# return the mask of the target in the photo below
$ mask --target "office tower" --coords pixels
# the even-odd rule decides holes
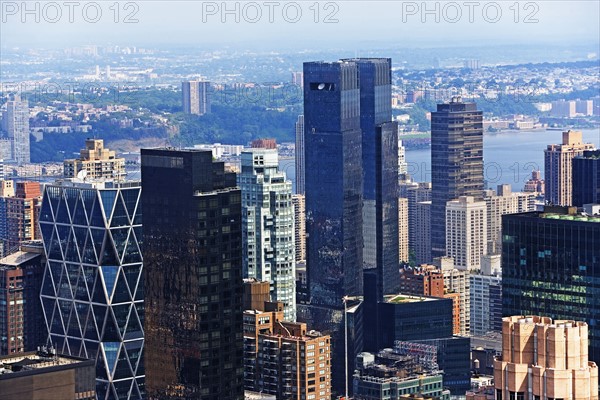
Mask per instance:
[[[440,269],[444,277],[445,293],[458,293],[460,296],[460,335],[467,336],[470,332],[470,275],[469,271],[455,268],[454,261],[451,257],[434,258],[434,265]]]
[[[10,159],[19,165],[30,163],[30,143],[29,120],[29,106],[27,100],[22,100],[18,97],[13,100],[9,100],[6,104],[6,111],[3,112],[2,125],[3,129],[6,133],[10,142],[11,150]]]
[[[541,172],[538,170],[534,170],[531,177],[525,184],[523,191],[527,193],[532,192],[542,194],[544,194],[545,190],[545,186],[544,181],[541,177]]]
[[[296,123],[295,124],[295,181],[296,187],[295,193],[305,195],[305,148],[304,115],[299,115]]]
[[[306,219],[305,196],[301,194],[292,195],[292,202],[294,209],[294,226],[295,248],[295,262],[305,262],[306,258]]]
[[[291,73],[292,83],[294,85],[296,85],[300,87],[301,88],[303,88],[303,72],[301,71],[294,71]]]
[[[598,368],[595,362],[589,360],[587,351],[588,333],[591,329],[586,322],[567,320],[553,320],[549,317],[533,316],[511,316],[502,319],[502,355],[494,360],[494,384],[496,391],[496,399],[522,399],[526,400],[543,399],[581,399],[598,400]]]
[[[482,112],[478,111],[475,103],[465,103],[459,98],[453,98],[450,103],[438,104],[437,111],[431,113],[432,136],[431,141],[432,191],[431,227],[432,257],[438,257],[446,255],[446,214],[445,210],[447,202],[463,196],[481,197],[484,188],[483,171],[483,133]]]
[[[457,269],[470,271],[480,269],[481,256],[487,254],[487,207],[485,201],[476,201],[473,197],[467,196],[461,196],[460,198],[448,202],[446,208],[446,254],[454,259],[454,264]]]
[[[308,330],[306,323],[300,323],[284,321],[283,311],[246,310],[244,314],[244,385],[247,390],[268,394],[276,395],[278,399],[304,399],[327,400],[331,399],[331,348],[330,337],[313,330]]]
[[[397,293],[399,285],[398,276],[398,258],[393,255],[398,254],[398,129],[397,122],[392,122],[391,107],[391,58],[359,58],[345,61],[356,63],[358,70],[360,97],[360,126],[362,133],[363,200],[363,238],[364,242],[363,265],[365,269],[376,268],[379,276],[378,286],[381,298],[384,294]]]
[[[501,332],[502,308],[502,277],[498,275],[472,274],[470,277],[470,333],[473,335],[478,335],[482,336],[491,331],[497,332]]]
[[[95,383],[95,364],[94,360],[58,354],[52,349],[45,348],[35,351],[0,357],[0,392],[3,399],[9,400],[32,399],[71,399],[96,400]]]
[[[537,194],[533,193],[512,193],[510,185],[498,185],[497,191],[489,190],[484,191],[484,198],[487,208],[487,254],[500,254],[502,241],[501,238],[501,215],[508,214],[535,211],[535,202]]]
[[[412,398],[433,398],[444,400],[450,400],[450,392],[443,387],[443,375],[437,364],[437,350],[434,346],[418,344],[407,342],[397,342],[393,348],[384,349],[375,354],[364,352],[358,356],[357,368],[353,377],[353,392],[356,399],[371,400],[399,400],[410,394]]]
[[[360,92],[356,62],[314,62],[304,63],[304,112],[305,134],[305,162],[308,167],[305,177],[307,225],[307,258],[310,305],[298,307],[298,320],[307,322],[314,329],[331,334],[333,347],[332,360],[333,388],[339,392],[343,391],[345,378],[343,322],[343,297],[361,295],[363,290],[362,171],[362,141],[360,125]],[[347,369],[352,372],[352,358]]]
[[[145,396],[143,355],[144,339],[144,292],[142,258],[139,246],[141,239],[141,209],[139,205],[140,189],[139,182],[114,182],[110,181],[84,182],[64,180],[45,186],[40,216],[40,227],[47,259],[40,298],[49,335],[48,340],[61,354],[93,359],[96,364],[96,390],[98,399],[135,399]]]
[[[235,174],[224,172],[224,162],[213,162],[211,151],[159,149],[141,149],[142,193],[141,203],[145,220],[143,234],[145,281],[145,347],[146,385],[149,398],[217,399],[222,400],[243,398],[242,284],[242,238],[241,193],[237,187]]]
[[[244,278],[255,278],[262,281],[269,281],[271,285],[271,300],[284,303],[285,321],[295,321],[296,317],[294,208],[292,204],[292,183],[286,179],[285,173],[278,170],[278,154],[276,149],[254,148],[241,153],[241,173],[238,177],[238,185],[241,189],[242,203],[242,216],[243,274]]]
[[[250,147],[253,148],[274,149],[277,149],[277,146],[276,139],[270,138],[259,138],[252,141]]]
[[[41,287],[44,264],[41,243],[39,248],[28,247],[13,253],[6,257],[0,259],[0,355],[12,354],[33,351],[40,345],[46,342],[46,334],[39,296]]]
[[[26,181],[22,182],[18,182],[13,186],[7,183],[3,183],[3,194],[0,198],[0,249],[2,252],[1,256],[6,256],[18,250],[21,244],[27,241],[39,239],[40,237],[38,225],[39,207],[41,202],[41,197],[40,182],[35,182]]]
[[[409,242],[408,211],[408,198],[398,198],[398,237],[399,257],[398,259],[399,263],[409,263]]]
[[[507,215],[503,216],[502,225],[503,229],[502,266],[503,283],[502,287],[503,315],[543,315],[556,319],[567,319],[582,320],[592,327],[596,324],[596,317],[600,312],[600,294],[597,287],[598,263],[600,256],[600,218],[578,214],[575,207],[546,207],[543,212],[535,212]],[[600,331],[590,329],[590,360],[600,360]]]
[[[402,180],[406,178],[408,171],[408,166],[406,161],[405,152],[405,148],[403,145],[402,140],[398,140],[398,169],[399,179]]]
[[[193,80],[191,81],[186,81],[182,82],[183,112],[187,114],[204,115],[211,112],[210,89],[211,91],[210,82],[204,81]]]
[[[575,157],[582,155],[585,150],[593,150],[595,145],[588,143],[582,143],[582,132],[570,130],[562,133],[562,144],[554,144],[548,145],[544,151],[545,159],[545,199],[547,203],[555,205],[568,206],[572,205],[572,164]]]
[[[583,151],[583,154],[574,158],[572,162],[572,202],[574,206],[582,207],[585,204],[600,204],[600,150],[589,151]]]
[[[80,157],[77,159],[64,160],[63,165],[63,175],[65,178],[98,179],[106,178],[109,179],[122,179],[126,176],[125,167],[125,158],[116,158],[116,152],[104,147],[104,141],[101,139],[87,139],[85,142],[85,148],[80,150]]]

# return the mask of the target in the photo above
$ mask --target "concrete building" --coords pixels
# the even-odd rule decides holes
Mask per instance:
[[[63,176],[66,178],[74,178],[81,177],[87,179],[110,179],[119,180],[124,178],[126,174],[125,169],[125,159],[116,157],[116,152],[104,147],[104,141],[101,139],[87,139],[85,142],[85,148],[80,150],[80,157],[77,159],[64,160],[63,165]],[[85,171],[81,176],[80,171]]]
[[[480,269],[481,263],[481,257],[487,253],[487,242],[488,238],[487,231],[487,206],[485,201],[476,201],[473,197],[467,196],[462,196],[458,199],[449,201],[446,207],[446,254],[454,259],[454,265],[457,269],[470,271]]]
[[[469,271],[455,268],[454,261],[451,257],[442,257],[434,259],[433,264],[441,270],[444,277],[445,293],[458,293],[460,296],[460,335],[466,336],[470,334],[470,275]]]
[[[498,275],[470,274],[470,333],[473,335],[484,335],[491,331],[499,332],[501,330],[502,310],[502,277]]]
[[[551,102],[552,106],[550,111],[550,115],[556,117],[561,117],[570,118],[575,117],[576,113],[577,113],[576,108],[576,101],[571,101],[559,100]]]
[[[496,399],[517,399],[530,400],[541,399],[598,400],[598,366],[588,359],[588,326],[585,322],[568,320],[553,320],[549,317],[531,316],[513,316],[503,318],[502,325],[502,356],[497,358],[494,364],[494,384],[496,391]]]
[[[554,144],[548,145],[545,151],[545,198],[546,202],[554,205],[568,206],[572,205],[572,162],[575,157],[583,155],[584,151],[594,149],[594,145],[590,143],[583,143],[581,131],[570,131],[563,132],[562,139],[562,144]]]
[[[5,181],[1,183],[3,196],[0,196],[0,256],[5,256],[19,250],[20,246],[23,242],[40,239],[39,226],[38,227],[39,209],[41,202],[41,186],[39,182],[26,181],[13,183],[12,181]]]
[[[435,346],[418,344],[406,342],[396,342],[395,347],[382,350],[375,354],[364,352],[357,357],[357,367],[353,376],[353,398],[360,400],[398,400],[409,394],[411,399],[420,396],[425,396],[442,400],[450,400],[450,391],[444,389],[443,376],[437,365],[437,350]]]
[[[543,179],[541,179],[541,171],[537,170],[534,170],[531,177],[525,184],[523,191],[529,193],[531,192],[536,193],[543,195],[545,192],[545,183]]]
[[[296,194],[292,196],[292,202],[294,209],[294,226],[295,248],[295,258],[296,262],[306,261],[306,223],[305,200],[305,196],[301,194]]]
[[[295,124],[295,185],[296,183],[295,193],[305,195],[305,151],[304,128],[304,115],[299,115]]]
[[[30,143],[29,120],[29,106],[27,100],[22,100],[17,96],[14,100],[9,100],[6,104],[6,109],[3,113],[2,118],[2,128],[7,134],[8,139],[10,143],[10,156],[4,158],[8,158],[19,165],[30,163]]]
[[[592,116],[594,108],[593,104],[593,100],[576,100],[575,103],[575,110],[576,114],[579,114],[583,116]]]
[[[331,399],[331,348],[330,337],[315,331],[308,331],[306,323],[284,322],[284,313],[281,307],[272,311],[246,310],[243,317],[244,367],[244,385],[246,390],[275,395],[281,399],[289,399],[300,400],[304,399],[327,400]]]
[[[95,381],[95,362],[84,358],[62,355],[57,355],[53,348],[49,349],[44,347],[36,351],[0,357],[0,397],[5,400],[41,399],[48,400],[62,400],[67,399],[96,400]]]
[[[409,263],[409,236],[408,213],[408,199],[404,198],[398,198],[398,233],[399,263]]]
[[[405,157],[406,150],[401,139],[398,142],[398,171],[399,179],[401,180],[405,178],[408,172],[408,165],[406,161],[406,155]]]
[[[183,112],[187,114],[203,115],[211,112],[210,92],[211,88],[210,82],[195,80],[187,81],[182,82],[182,96]]]
[[[294,207],[292,203],[292,183],[286,179],[285,172],[278,171],[278,154],[276,149],[254,148],[241,153],[241,164],[242,172],[238,176],[238,182],[242,195],[242,211],[243,274],[245,278],[255,278],[262,281],[269,281],[271,285],[271,300],[284,303],[286,321],[296,321],[295,270],[295,254]]]
[[[520,193],[518,192],[512,193],[510,185],[505,184],[503,185],[498,185],[497,191],[489,190],[484,191],[484,199],[487,209],[487,239],[486,237],[487,249],[486,254],[500,254],[502,242],[501,231],[501,215],[508,214],[535,211],[535,203],[537,194],[529,192]]]
[[[42,281],[44,262],[43,250],[41,242],[33,243],[22,245],[22,250],[18,251],[0,259],[0,356],[32,351],[46,342],[47,336],[39,297]]]

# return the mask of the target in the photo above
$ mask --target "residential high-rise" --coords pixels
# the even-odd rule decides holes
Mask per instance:
[[[408,198],[398,198],[398,229],[399,263],[404,263],[402,262],[409,263],[409,238],[408,215]]]
[[[498,185],[497,191],[489,190],[484,191],[484,198],[487,208],[487,254],[500,254],[502,241],[501,238],[501,215],[508,214],[535,211],[535,202],[537,194],[529,192],[517,193],[512,193],[510,185]]]
[[[457,269],[464,270],[476,270],[480,269],[481,263],[481,257],[487,253],[487,207],[485,201],[476,201],[473,197],[467,196],[461,196],[459,199],[448,202],[446,208],[446,254],[454,259],[454,265]]]
[[[546,202],[554,205],[567,206],[572,205],[572,164],[575,157],[582,155],[585,150],[593,150],[595,145],[588,143],[583,143],[582,133],[578,131],[572,131],[570,130],[562,133],[562,144],[554,144],[548,145],[544,151],[545,157],[545,198]]]
[[[39,298],[43,273],[43,251],[40,243],[38,247],[32,246],[25,246],[20,250],[0,259],[0,355],[13,354],[32,351],[46,342],[45,326]]]
[[[116,158],[116,153],[104,147],[104,141],[101,139],[86,139],[85,144],[85,148],[80,150],[80,158],[67,160],[63,161],[63,176],[67,178],[74,178],[81,176],[87,179],[101,179],[105,178],[118,180],[123,179],[126,174],[125,169],[125,158]],[[81,171],[86,171],[81,175]]]
[[[3,181],[2,197],[0,195],[0,256],[6,256],[14,252],[19,250],[21,244],[26,241],[35,240],[40,238],[38,223],[39,209],[41,202],[41,191],[39,182],[33,182],[29,181],[17,182],[13,186],[12,181]]]
[[[543,195],[545,192],[545,183],[543,179],[541,179],[541,172],[538,170],[534,170],[530,179],[525,183],[523,191],[527,193],[531,192],[538,193]]]
[[[211,151],[161,149],[141,149],[142,194],[141,201],[144,218],[143,245],[145,276],[145,349],[146,383],[148,398],[168,398],[236,400],[243,398],[242,275],[242,240],[241,191],[236,186],[236,175],[224,171],[224,162],[213,162]]]
[[[254,148],[241,153],[241,173],[238,177],[238,185],[241,189],[242,201],[242,218],[243,272],[244,278],[255,278],[262,281],[269,281],[271,285],[271,300],[284,303],[285,321],[296,321],[295,257],[294,207],[292,203],[292,183],[286,179],[286,173],[278,170],[278,154],[276,149]]]
[[[330,337],[313,330],[308,330],[306,323],[300,323],[284,321],[282,311],[246,310],[244,314],[244,383],[247,390],[276,395],[278,399],[304,399],[327,400],[331,399],[331,348]]]
[[[432,257],[446,256],[446,205],[448,201],[464,196],[481,197],[484,188],[483,169],[483,121],[482,111],[478,111],[475,103],[465,103],[459,98],[453,98],[450,103],[438,104],[437,111],[431,113],[431,133],[432,202],[431,217],[431,237]]]
[[[292,195],[292,202],[294,209],[294,225],[295,247],[295,262],[305,262],[306,258],[306,219],[305,196],[301,194]]]
[[[583,152],[583,154],[574,158],[572,162],[572,205],[581,207],[585,204],[600,204],[600,150],[589,150]]]
[[[546,207],[543,211],[506,215],[502,217],[502,235],[503,239],[502,256],[502,287],[503,315],[543,315],[556,319],[580,320],[586,322],[590,327],[590,342],[589,356],[592,361],[600,360],[600,331],[594,328],[597,324],[597,317],[600,313],[600,293],[597,285],[598,275],[598,261],[600,257],[600,218],[578,214],[575,207]]]
[[[344,342],[342,322],[344,318],[342,297],[361,295],[363,291],[362,168],[362,138],[360,124],[360,93],[358,69],[355,62],[339,61],[335,62],[304,62],[304,112],[305,134],[305,162],[308,167],[305,176],[307,228],[307,264],[310,305],[298,307],[298,319],[309,323],[310,327],[332,335],[332,371],[334,388],[341,392],[345,386]],[[353,371],[350,359],[349,371]]]
[[[501,332],[502,310],[502,277],[498,275],[472,274],[469,276],[470,282],[470,334],[475,335],[482,336],[491,331],[497,332]]]
[[[305,148],[304,115],[299,115],[295,126],[295,194],[305,194]]]
[[[210,82],[195,80],[187,81],[182,82],[183,112],[187,114],[203,115],[211,112],[210,89],[211,90]]]
[[[29,105],[27,100],[23,100],[17,97],[16,99],[10,100],[6,103],[6,111],[4,111],[2,121],[2,129],[6,132],[10,142],[11,150],[10,159],[19,165],[30,163],[30,143],[29,120]]]
[[[413,249],[415,257],[416,264],[421,264],[430,262],[432,260],[431,243],[431,217],[432,201],[423,201],[415,204],[414,209],[415,220],[414,237],[413,241],[414,245]],[[409,233],[409,241],[411,240]]]
[[[139,206],[140,187],[138,182],[117,183],[112,181],[84,182],[66,180],[45,186],[40,216],[40,225],[47,261],[40,295],[46,325],[49,333],[48,341],[62,354],[94,359],[96,363],[96,390],[98,399],[136,398],[144,396],[144,367],[142,359],[144,343],[144,307],[142,267],[142,257],[139,245],[141,238],[141,210]]]
[[[455,268],[454,261],[451,257],[434,258],[434,265],[440,269],[444,277],[445,293],[458,293],[460,296],[460,335],[467,336],[470,334],[470,275],[469,271]]]
[[[549,317],[533,316],[511,316],[502,319],[502,355],[494,360],[494,384],[496,391],[496,399],[521,399],[525,400],[546,399],[598,400],[598,365],[588,358],[588,334],[591,329],[587,323],[573,320],[553,320]]]
[[[399,178],[400,180],[404,179],[407,175],[408,171],[408,166],[406,161],[405,152],[405,148],[403,145],[402,140],[398,140],[398,170]]]

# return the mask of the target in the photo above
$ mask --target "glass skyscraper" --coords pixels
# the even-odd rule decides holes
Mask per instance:
[[[142,206],[145,220],[143,242],[146,290],[145,304],[146,376],[148,399],[189,399],[234,400],[243,399],[242,253],[241,193],[236,184],[235,173],[225,172],[223,162],[213,162],[211,151],[160,149],[141,149],[142,192]]]
[[[40,297],[51,344],[61,353],[96,360],[96,390],[98,399],[139,399],[145,396],[143,352],[144,342],[144,290],[142,258],[139,245],[142,235],[139,182],[79,182],[63,180],[45,187],[40,214],[40,226],[47,260]]]
[[[575,157],[572,161],[572,201],[574,206],[583,207],[584,204],[600,204],[600,150],[585,150],[582,155]]]
[[[600,359],[600,218],[577,214],[575,208],[545,206],[545,211],[506,215],[502,216],[502,299],[504,316],[523,315],[539,315],[551,317],[552,319],[585,321],[589,326],[590,345],[589,358],[597,363]]]
[[[470,196],[482,199],[484,186],[483,169],[483,111],[478,111],[475,103],[465,103],[458,97],[453,99],[450,103],[438,104],[437,111],[431,113],[431,150],[432,184],[431,229],[431,244],[432,258],[446,256],[446,203],[462,196]]]

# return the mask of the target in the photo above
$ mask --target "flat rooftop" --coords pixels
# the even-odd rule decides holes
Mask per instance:
[[[19,266],[41,255],[40,254],[31,252],[18,251],[5,257],[0,259],[0,266]]]
[[[387,303],[392,303],[396,304],[405,303],[421,302],[426,301],[435,301],[440,299],[435,298],[420,296],[416,296],[401,294],[391,295],[384,296],[384,301]]]
[[[49,353],[35,352],[29,352],[16,355],[4,356],[0,357],[0,380],[2,376],[21,373],[55,367],[64,366],[90,361],[93,363],[93,360],[88,360],[76,357],[61,355],[54,355]]]

